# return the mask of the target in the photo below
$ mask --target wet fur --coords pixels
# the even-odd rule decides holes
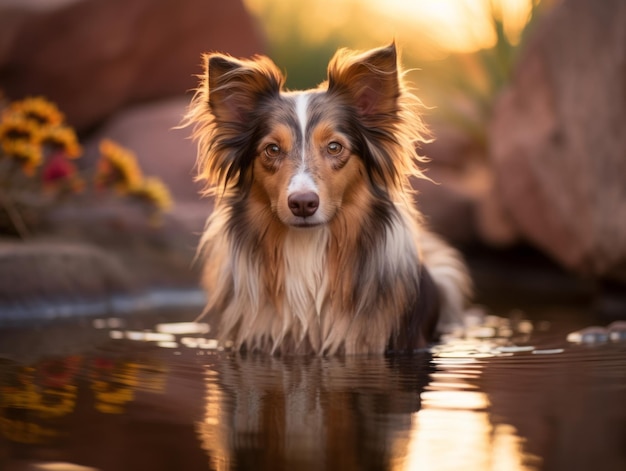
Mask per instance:
[[[328,354],[383,353],[387,348],[407,350],[425,346],[432,337],[435,323],[440,330],[460,318],[469,283],[466,271],[456,252],[424,229],[412,199],[409,177],[422,178],[416,146],[426,133],[418,114],[420,102],[404,87],[394,45],[362,53],[340,50],[328,65],[328,80],[317,89],[301,92],[283,91],[284,77],[266,56],[244,61],[220,54],[205,55],[206,74],[191,104],[185,122],[194,126],[194,137],[198,140],[200,178],[206,182],[206,193],[215,197],[215,208],[208,220],[197,254],[204,264],[203,283],[209,298],[205,313],[216,318],[221,342],[232,341],[237,349],[277,353],[305,353]],[[311,217],[298,216],[290,208],[291,194],[316,193],[320,205]]]

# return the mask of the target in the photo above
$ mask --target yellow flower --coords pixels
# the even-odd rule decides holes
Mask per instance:
[[[42,163],[43,158],[40,146],[37,145],[25,140],[16,140],[12,141],[6,141],[2,142],[2,149],[5,154],[17,160],[21,163],[23,171],[28,175],[33,176],[35,168]]]
[[[127,149],[108,139],[104,139],[100,144],[101,159],[96,174],[96,182],[103,187],[115,187],[122,192],[126,192],[140,185],[143,178],[141,170],[138,164],[134,153]]]
[[[43,97],[29,97],[22,100],[13,102],[9,107],[9,112],[33,121],[41,125],[50,125],[55,126],[61,124],[64,120],[64,116],[60,111],[56,105]]]
[[[72,128],[64,125],[60,125],[58,126],[48,126],[42,129],[40,133],[40,139],[42,143],[48,144],[59,147],[64,151],[66,156],[70,158],[79,158],[82,152],[82,148],[78,142],[76,134]]]
[[[28,141],[34,144],[38,144],[40,136],[39,132],[40,130],[39,126],[35,123],[19,115],[10,113],[5,113],[0,120],[0,142],[6,143],[11,141],[22,140]]]
[[[149,203],[154,205],[159,211],[167,211],[172,208],[173,203],[171,195],[167,187],[159,178],[153,177],[146,177],[140,185],[130,189],[130,194]]]

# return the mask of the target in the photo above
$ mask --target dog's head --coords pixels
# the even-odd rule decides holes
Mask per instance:
[[[423,128],[415,109],[416,99],[404,89],[397,63],[396,47],[392,45],[362,53],[340,50],[328,65],[328,79],[318,89],[296,92],[283,91],[284,78],[279,69],[266,57],[258,56],[249,61],[218,54],[205,55],[206,74],[190,108],[186,122],[196,124],[195,135],[199,141],[199,175],[207,181],[207,190],[249,197],[269,207],[284,225],[305,227],[329,223],[340,210],[357,211],[375,197],[392,199],[406,188],[408,175],[421,175],[416,166],[415,144],[421,137]]]

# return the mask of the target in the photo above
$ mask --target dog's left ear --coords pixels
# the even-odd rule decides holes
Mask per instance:
[[[344,49],[338,51],[329,63],[328,72],[328,91],[343,94],[347,94],[361,116],[365,118],[392,114],[397,111],[397,103],[400,91],[397,61],[397,54],[395,44],[393,43],[387,47],[375,49],[360,54]]]

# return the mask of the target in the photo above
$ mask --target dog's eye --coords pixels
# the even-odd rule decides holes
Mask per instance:
[[[270,144],[265,147],[265,153],[267,157],[274,158],[278,157],[281,153],[281,148],[276,144]]]
[[[339,155],[342,151],[343,150],[343,146],[337,142],[332,142],[327,145],[327,151],[329,155],[335,156]]]

